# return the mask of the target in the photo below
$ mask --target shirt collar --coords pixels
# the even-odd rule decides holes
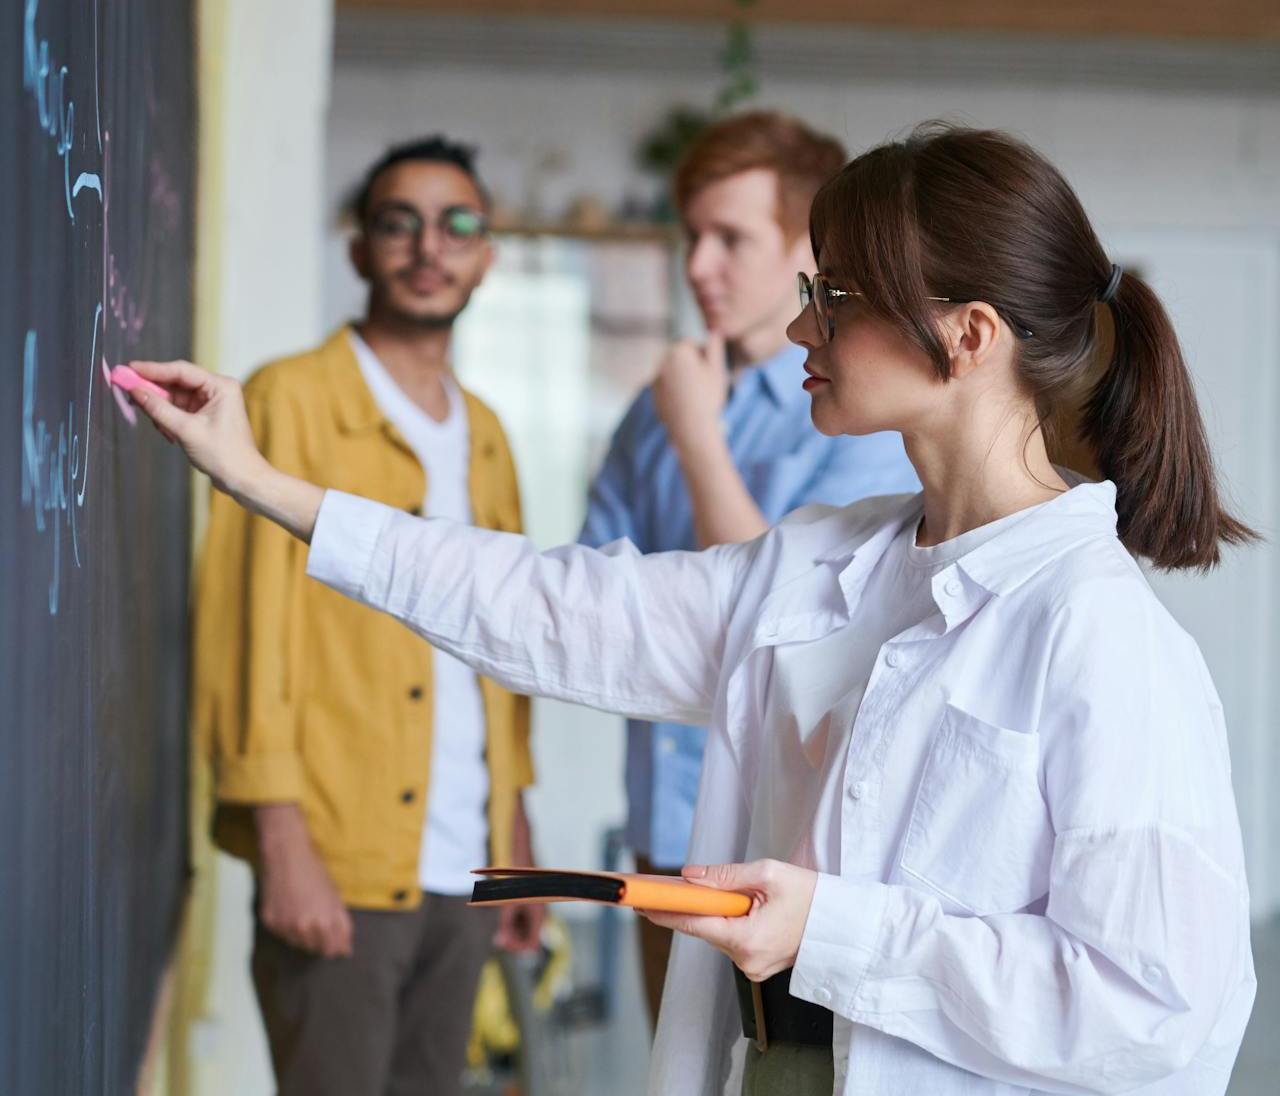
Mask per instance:
[[[1096,482],[1080,481],[1069,490],[1044,504],[1012,527],[955,561],[955,565],[975,584],[991,594],[1005,594],[1021,585],[1049,563],[1087,540],[1116,534],[1115,485],[1110,481]],[[884,515],[884,524],[870,529],[865,525],[817,556],[816,561],[834,564],[841,568],[869,569],[905,522],[918,521],[923,511],[923,494],[917,494]],[[856,513],[858,503],[849,512]]]
[[[737,383],[755,382],[759,384],[777,407],[787,407],[805,394],[802,385],[804,375],[803,365],[808,353],[801,347],[788,343],[777,353],[743,370]]]
[[[1109,481],[1082,482],[1040,507],[1025,519],[957,561],[957,567],[974,583],[996,595],[1006,594],[1024,583],[1052,562],[1086,541],[1101,537],[1116,537],[1116,486]]]

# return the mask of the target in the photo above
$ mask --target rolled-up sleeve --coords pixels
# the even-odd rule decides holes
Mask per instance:
[[[791,993],[921,1047],[943,1060],[986,1077],[1047,1092],[1114,1093],[1129,1091],[1177,1072],[1200,1053],[1226,1009],[1253,992],[1248,943],[1248,903],[1220,709],[1198,653],[1151,597],[1135,596],[1132,582],[1100,583],[1058,615],[1046,711],[1041,781],[1053,824],[1049,891],[1042,910],[967,917],[945,912],[934,894],[907,886],[820,876],[791,983]]]
[[[553,697],[643,719],[696,723],[709,721],[719,675],[728,611],[734,592],[755,550],[754,544],[719,546],[704,552],[671,552],[642,556],[625,540],[600,550],[572,545],[540,553],[526,537],[475,528],[441,519],[417,519],[375,502],[329,491],[321,505],[308,561],[308,574],[345,595],[394,616],[436,646],[513,691]]]

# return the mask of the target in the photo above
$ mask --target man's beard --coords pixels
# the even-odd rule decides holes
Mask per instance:
[[[395,317],[404,324],[426,330],[446,330],[452,327],[463,309],[459,308],[449,313],[433,315],[420,315],[412,313],[395,311]]]
[[[390,294],[375,293],[373,302],[377,311],[399,325],[426,331],[438,331],[450,329],[469,302],[470,294],[465,295],[458,307],[447,312],[431,314],[421,314],[397,306]]]

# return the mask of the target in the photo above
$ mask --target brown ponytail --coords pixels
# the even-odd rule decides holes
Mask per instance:
[[[927,297],[988,302],[1019,335],[1017,367],[1044,423],[1076,419],[1077,440],[1088,446],[1099,471],[1117,486],[1118,533],[1129,550],[1164,568],[1208,568],[1219,562],[1221,545],[1249,542],[1257,535],[1225,510],[1189,374],[1171,323],[1154,293],[1135,276],[1112,267],[1075,193],[1056,169],[1030,147],[1006,134],[928,123],[906,138],[871,150],[851,162],[816,195],[809,227],[814,250],[838,279],[864,294],[869,307],[927,353],[942,380],[950,378],[950,360]],[[1091,368],[1101,354],[1098,312],[1109,306],[1114,330],[1110,363],[1098,379]]]
[[[1117,485],[1118,532],[1129,549],[1165,568],[1208,568],[1219,563],[1221,543],[1240,544],[1256,538],[1252,531],[1224,510],[1217,488],[1212,460],[1190,376],[1169,318],[1155,293],[1137,277],[1125,272],[1110,303],[1114,328],[1112,360],[1084,404],[1079,421],[1080,436],[1094,449],[1099,470]]]

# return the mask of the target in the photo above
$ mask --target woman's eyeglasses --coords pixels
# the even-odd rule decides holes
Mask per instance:
[[[865,299],[865,295],[858,291],[843,290],[832,285],[825,275],[819,273],[811,277],[800,271],[797,277],[801,310],[812,307],[824,342],[829,342],[834,338],[835,330],[834,305],[839,301],[847,298],[858,297]],[[1032,338],[1033,332],[1003,312],[1000,313],[1018,338]],[[933,296],[928,296],[926,300],[943,303],[972,303],[967,299]]]
[[[488,218],[481,212],[465,205],[447,206],[431,223],[415,209],[406,205],[393,205],[378,210],[369,221],[367,232],[371,242],[380,249],[389,252],[409,251],[419,244],[425,224],[433,223],[439,232],[442,249],[460,251],[473,246],[489,234]]]

